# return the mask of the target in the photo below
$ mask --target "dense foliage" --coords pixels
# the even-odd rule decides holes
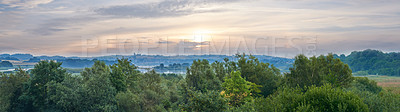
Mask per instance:
[[[362,99],[355,94],[351,92],[345,92],[339,88],[335,88],[329,84],[320,87],[312,86],[305,88],[308,90],[305,92],[301,92],[304,90],[300,88],[295,88],[283,87],[274,95],[270,96],[265,99],[258,99],[263,100],[268,103],[261,103],[265,105],[260,105],[267,110],[276,111],[306,111],[306,112],[310,111],[331,112],[343,111],[354,112],[358,112],[356,111],[363,112],[368,111],[368,105],[364,104]]]
[[[224,96],[224,97],[228,98],[230,102],[228,103],[232,106],[240,106],[246,102],[247,101],[251,101],[252,97],[258,95],[253,93],[258,93],[261,91],[257,88],[262,86],[258,85],[254,84],[256,83],[249,82],[242,78],[240,72],[236,72],[232,71],[232,72],[230,75],[225,78],[225,82],[221,86],[225,89],[221,92]]]
[[[341,59],[344,62],[350,65],[350,68],[354,71],[352,72],[364,71],[369,73],[367,74],[389,75],[396,76],[400,76],[400,67],[399,69],[400,63],[400,53],[393,53],[395,52],[387,53],[383,53],[382,51],[367,49],[368,50],[360,51],[355,51],[351,53],[351,54],[347,56],[343,55],[337,56],[336,54],[336,57]]]
[[[189,68],[188,67],[187,72],[186,79],[187,85],[195,90],[205,91],[210,90],[221,90],[221,82],[217,77],[211,66],[207,60],[195,60],[189,70]]]
[[[297,56],[295,61],[289,72],[282,75],[278,69],[272,65],[261,62],[253,56],[241,55],[236,55],[236,61],[231,61],[227,58],[222,62],[215,62],[211,63],[207,60],[195,60],[191,66],[187,68],[186,78],[176,74],[159,74],[154,70],[150,70],[144,73],[139,72],[131,60],[123,58],[113,65],[108,65],[104,62],[96,61],[91,68],[85,68],[78,76],[67,73],[60,62],[48,61],[40,61],[30,73],[19,69],[16,73],[8,74],[0,73],[0,111],[21,112],[57,112],[70,111],[74,112],[87,111],[99,111],[103,112],[114,111],[128,112],[157,111],[205,111],[210,112],[233,111],[321,111],[333,112],[340,111],[362,112],[369,111],[374,112],[379,111],[400,111],[400,95],[386,91],[377,85],[377,83],[364,77],[353,77],[350,68],[339,59],[335,59],[333,55],[314,57],[309,58],[302,55]]]
[[[353,79],[352,74],[352,72],[348,65],[340,61],[340,59],[335,59],[332,54],[327,55],[329,56],[325,56],[313,57],[307,58],[306,56],[302,55],[297,56],[292,68],[289,69],[290,73],[285,74],[285,80],[288,85],[293,87],[298,86],[302,87],[314,85],[319,86],[323,85],[325,83],[329,83],[334,86],[337,87],[344,87],[348,86]]]

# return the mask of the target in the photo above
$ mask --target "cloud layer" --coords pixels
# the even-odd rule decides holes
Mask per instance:
[[[2,0],[1,2],[0,0],[0,4],[2,4],[3,8],[7,9],[8,8],[14,8],[21,9],[30,8],[34,8],[41,4],[47,4],[53,1],[54,0]]]
[[[271,0],[248,1],[244,0],[155,0],[143,1],[121,0],[117,1],[103,0],[90,1],[83,0],[3,0],[0,3],[0,53],[15,53],[19,52],[26,53],[54,55],[82,55],[82,48],[87,45],[81,43],[86,39],[99,40],[115,39],[120,40],[131,40],[130,47],[140,49],[152,48],[152,53],[161,53],[167,55],[179,54],[185,50],[185,54],[205,54],[214,52],[203,52],[207,49],[219,54],[228,51],[224,54],[243,52],[265,54],[257,51],[278,52],[271,55],[290,57],[300,52],[292,52],[300,50],[295,46],[299,46],[305,51],[309,42],[299,39],[289,40],[294,38],[311,37],[317,37],[315,53],[320,54],[332,52],[337,53],[348,53],[353,50],[360,50],[370,48],[388,51],[400,51],[400,37],[400,20],[400,1],[394,0],[372,1],[359,0],[341,1],[327,0],[323,1],[313,0],[287,0],[283,1]],[[91,55],[108,55],[93,49]],[[207,36],[205,40],[199,41],[192,37]],[[132,52],[124,52],[120,54],[128,54]],[[196,32],[203,32],[203,34],[196,34]],[[279,39],[274,41],[271,37]],[[154,46],[160,47],[154,50]],[[110,54],[119,53],[115,51]]]
[[[220,5],[223,3],[235,2],[235,0],[230,1],[220,0],[221,1],[215,0],[165,0],[167,1],[163,1],[155,3],[138,4],[128,5],[120,5],[103,8],[96,9],[95,12],[102,15],[109,15],[117,17],[128,17],[147,18],[170,17],[176,17],[194,14],[200,13],[213,12],[217,12],[222,10],[210,9],[209,8],[216,5]]]

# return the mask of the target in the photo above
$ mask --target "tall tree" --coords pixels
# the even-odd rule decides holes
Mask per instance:
[[[82,73],[84,77],[85,81],[83,87],[83,97],[85,102],[81,104],[86,106],[83,110],[86,111],[113,111],[117,110],[117,108],[115,96],[117,92],[112,83],[110,79],[111,75],[110,74],[110,69],[106,65],[104,62],[96,61],[94,65],[90,68],[86,68]]]
[[[297,85],[301,87],[313,85],[320,85],[320,75],[316,74],[319,72],[315,72],[318,70],[312,70],[314,69],[318,69],[318,67],[311,67],[311,63],[309,59],[305,56],[303,55],[299,55],[295,57],[295,61],[292,68],[289,68],[290,72],[285,74],[285,79],[287,84],[293,87],[297,86]]]
[[[83,79],[79,76],[66,75],[64,81],[60,83],[58,83],[54,81],[52,81],[46,84],[47,88],[47,93],[49,96],[49,100],[56,103],[56,107],[58,110],[65,111],[75,111],[73,112],[81,111],[85,111],[86,106],[88,106],[86,103],[84,96],[85,90],[82,80]]]
[[[79,76],[75,76],[67,75],[66,76],[63,82],[58,82],[52,81],[46,84],[47,88],[47,93],[49,96],[49,101],[56,103],[56,109],[52,110],[53,111],[57,110],[64,111],[117,111],[117,104],[115,96],[116,96],[117,92],[111,81],[110,69],[106,66],[104,62],[96,61],[94,65],[90,68],[85,68],[85,70],[81,73],[83,77]]]
[[[138,85],[134,82],[137,81],[137,74],[140,72],[136,70],[137,68],[131,61],[126,58],[121,58],[123,59],[118,59],[118,63],[116,63],[110,66],[111,70],[111,81],[113,85],[117,90],[118,91],[126,91],[128,87],[134,86]]]
[[[21,99],[25,99],[25,100],[28,104],[26,105],[30,105],[31,102],[32,104],[37,111],[41,111],[50,110],[54,108],[55,104],[56,103],[49,100],[48,101],[49,97],[47,93],[47,88],[46,84],[53,81],[57,83],[62,82],[64,79],[65,74],[66,76],[66,71],[65,69],[61,67],[61,63],[53,61],[42,61],[37,64],[34,67],[31,72],[33,76],[32,77],[29,81],[27,87],[26,86],[27,90],[21,97]],[[30,106],[25,106],[28,107]]]
[[[187,69],[186,80],[188,86],[196,90],[204,91],[211,90],[221,90],[221,82],[215,74],[211,66],[207,60],[194,60],[192,65]]]
[[[252,96],[257,95],[254,93],[258,93],[261,91],[257,88],[261,86],[256,84],[245,80],[245,79],[241,77],[241,73],[239,72],[232,71],[231,75],[225,78],[225,82],[221,85],[224,89],[225,90],[221,93],[225,96],[231,100],[229,101],[231,106],[239,106],[252,99]]]
[[[241,72],[242,76],[247,80],[263,87],[260,87],[261,92],[260,94],[264,96],[267,96],[273,93],[277,88],[279,86],[282,79],[280,72],[280,70],[273,66],[268,63],[266,63],[260,62],[257,58],[251,55],[247,56],[244,54],[241,55],[237,54],[238,60],[237,64],[238,68],[237,69]]]
[[[83,80],[86,81],[90,79],[88,78],[94,77],[96,75],[108,73],[108,74],[110,73],[110,69],[104,62],[100,61],[95,61],[94,65],[90,68],[85,68],[84,71],[81,72],[82,77],[83,75]]]
[[[222,82],[224,81],[224,77],[227,75],[227,68],[226,70],[224,62],[219,62],[217,61],[211,64],[212,68],[213,69],[215,73],[217,78]]]
[[[18,98],[23,92],[23,84],[27,82],[29,78],[29,74],[24,71],[20,68],[19,68],[17,72],[14,74],[4,74],[0,72],[0,111],[16,111],[18,107],[17,106],[19,101]]]
[[[307,57],[303,55],[299,55],[295,57],[295,61],[292,68],[289,69],[290,73],[285,74],[285,80],[287,85],[294,87],[298,85],[298,86],[302,87],[314,85],[319,86],[323,85],[325,83],[330,83],[332,86],[337,87],[345,87],[347,86],[353,81],[352,72],[348,65],[340,61],[340,59],[335,59],[332,54],[327,55],[329,56],[324,56],[322,55],[318,57],[313,56],[315,57],[307,58]]]
[[[189,96],[189,100],[188,103],[180,107],[185,111],[204,112],[222,112],[227,110],[228,108],[228,102],[227,98],[225,98],[217,91],[206,91],[208,92],[193,91],[189,90],[188,92]]]
[[[160,75],[155,72],[155,70],[150,70],[152,71],[147,72],[143,75],[142,76],[140,83],[141,83],[141,88],[142,90],[149,89],[153,91],[159,92],[160,94],[161,90],[161,87],[160,82],[161,84],[161,79]]]

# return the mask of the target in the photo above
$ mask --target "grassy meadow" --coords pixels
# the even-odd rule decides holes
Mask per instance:
[[[375,75],[371,75],[367,76],[368,78],[377,82],[377,84],[385,89],[394,93],[400,93],[400,77],[393,76],[389,76]]]

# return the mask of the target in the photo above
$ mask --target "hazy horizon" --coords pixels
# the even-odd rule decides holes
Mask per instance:
[[[54,55],[40,54],[24,53],[20,53],[16,52],[18,53],[0,53],[0,55],[5,54],[13,55],[18,54],[30,54],[35,57],[44,56],[56,56],[69,57],[73,57],[88,58],[95,57],[112,56],[132,56],[135,54],[114,54],[96,55],[87,56],[69,55]],[[176,54],[171,55],[165,54],[144,54],[136,53],[138,56],[138,54],[142,55],[151,56],[188,56],[210,55],[216,55],[233,56],[237,54],[238,53],[234,54],[230,55],[231,54],[186,54],[182,55]],[[369,50],[367,49],[363,49],[365,50],[355,50],[347,53],[332,53],[335,54],[339,55],[343,54],[346,56],[350,55],[351,53],[352,52],[356,51],[361,52],[367,50]],[[384,51],[377,49],[369,49],[370,50],[376,50],[381,51],[384,53],[400,53],[399,51]],[[261,54],[247,54],[244,52],[238,54],[242,54],[244,53],[247,55],[256,55],[267,56],[271,56],[273,55]],[[325,55],[330,54],[328,53],[324,53],[326,54],[310,55],[306,57],[316,56]],[[288,58],[292,59],[295,57],[288,57],[276,56],[272,56],[275,57]],[[296,55],[301,55],[299,54],[298,54]]]

